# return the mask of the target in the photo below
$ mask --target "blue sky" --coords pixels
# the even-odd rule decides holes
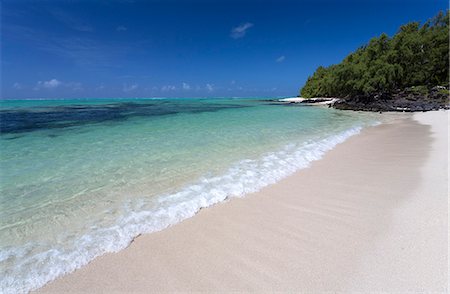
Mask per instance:
[[[125,0],[45,1],[3,0],[1,6],[1,41],[2,99],[40,98],[127,97],[228,97],[285,96],[296,95],[299,89],[318,66],[338,63],[349,53],[381,33],[394,34],[400,25],[410,21],[424,21],[434,16],[438,11],[447,9],[447,1],[429,0],[382,0],[256,1],[195,1],[183,0],[153,1]]]

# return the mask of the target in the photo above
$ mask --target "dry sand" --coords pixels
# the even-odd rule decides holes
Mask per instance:
[[[96,259],[87,266],[42,288],[39,292],[109,292],[232,291],[293,291],[314,292],[325,291],[400,292],[410,291],[447,292],[448,281],[448,111],[400,115],[389,123],[367,129],[337,147],[311,166],[280,182],[241,199],[235,199],[201,211],[198,215],[163,231],[139,237],[127,249],[115,254],[108,254]]]

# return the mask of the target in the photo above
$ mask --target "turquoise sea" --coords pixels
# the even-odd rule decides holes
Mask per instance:
[[[233,197],[242,197],[247,193],[256,191],[285,177],[319,159],[328,151],[365,127],[377,123],[374,114],[339,111],[323,107],[280,105],[259,99],[215,99],[40,100],[3,100],[0,105],[0,293],[20,293],[35,289],[55,278],[83,266],[97,256],[123,249],[139,234],[158,231],[192,216],[200,209]]]

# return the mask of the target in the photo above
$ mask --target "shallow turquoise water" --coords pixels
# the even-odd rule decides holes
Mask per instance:
[[[273,183],[318,159],[327,151],[364,127],[375,122],[375,117],[366,113],[347,112],[318,107],[276,105],[253,99],[175,99],[141,100],[77,100],[1,101],[0,238],[0,285],[3,292],[24,292],[38,287],[60,275],[80,267],[99,255],[124,248],[138,234],[160,230],[195,214],[199,209],[231,197],[239,197]]]

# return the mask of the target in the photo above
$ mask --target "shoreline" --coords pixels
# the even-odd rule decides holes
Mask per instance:
[[[51,281],[77,270],[103,254],[123,250],[139,235],[162,230],[196,214],[199,210],[230,198],[239,197],[259,190],[306,167],[347,138],[360,132],[363,127],[377,123],[380,115],[345,114],[335,110],[312,108],[267,107],[259,101],[236,101],[231,105],[244,106],[239,110],[219,113],[206,111],[202,116],[163,116],[156,120],[136,120],[137,124],[121,124],[116,128],[101,123],[86,133],[54,131],[47,125],[42,131],[54,144],[48,148],[38,136],[29,138],[26,134],[22,137],[7,136],[5,147],[15,160],[9,161],[11,173],[29,170],[20,164],[36,165],[49,161],[54,163],[53,168],[43,168],[41,174],[46,176],[24,176],[23,184],[30,185],[30,181],[40,182],[43,189],[53,189],[54,193],[36,192],[46,204],[36,209],[19,203],[11,205],[22,211],[23,221],[17,228],[24,228],[24,234],[15,233],[16,229],[6,230],[2,248],[4,270],[0,288],[8,293],[27,292],[41,287]],[[108,113],[111,107],[122,108],[120,104],[98,106],[94,103],[80,108],[69,105],[60,108],[55,104],[48,109],[62,114],[68,110],[75,115],[89,113],[98,118],[97,112]],[[183,103],[156,103],[167,109],[189,109],[193,107],[208,110],[210,104],[197,100],[188,107]],[[142,114],[146,103],[125,107],[132,117],[136,109]],[[36,151],[25,157],[20,156],[21,146],[35,146]],[[72,195],[74,190],[82,191],[77,197],[52,205],[53,201]],[[7,198],[20,199],[21,192],[13,189]],[[68,163],[61,151],[74,159],[71,170],[67,169]],[[157,136],[141,136],[149,129],[155,130]],[[107,170],[99,158],[108,158]],[[20,124],[13,125],[10,131],[21,130]],[[47,182],[48,175],[52,175],[57,181]],[[244,113],[248,113],[257,119],[248,120]],[[85,154],[91,154],[92,161],[85,161]],[[109,128],[107,134],[98,133],[105,127]],[[178,125],[188,125],[188,133]],[[243,111],[248,104],[256,106]],[[32,107],[23,113],[33,112]],[[112,139],[123,138],[119,143]],[[15,223],[7,218],[5,223]],[[212,135],[203,139],[205,133]],[[285,128],[288,124],[296,128]],[[203,148],[201,142],[208,143]]]
[[[442,210],[443,186],[447,180],[435,172],[436,181],[430,183],[427,167],[436,170],[436,164],[443,159],[443,129],[437,129],[449,112],[435,112],[422,114],[406,115],[394,121],[364,130],[328,152],[321,160],[313,162],[311,166],[279,182],[241,199],[233,199],[202,210],[195,216],[162,231],[139,237],[127,248],[117,253],[103,255],[84,267],[41,288],[37,292],[163,291],[225,291],[284,290],[323,291],[406,290],[401,286],[408,286],[412,290],[445,291],[447,258],[441,259],[446,243],[440,234],[446,230],[447,210]],[[439,198],[429,200],[429,211],[419,214],[410,226],[395,220],[402,208],[406,218],[411,218],[411,214],[404,211],[404,205],[416,201],[421,209],[424,205],[421,192],[429,190]],[[398,240],[398,234],[391,235],[396,223],[402,232],[408,227],[410,234]],[[386,271],[386,266],[398,268],[404,278],[396,282],[396,273]],[[421,224],[425,219],[430,220],[434,230],[426,232]],[[403,256],[412,262],[394,263],[392,257]],[[418,225],[421,229],[419,238],[414,236]],[[381,282],[392,286],[388,289],[382,288]],[[400,249],[395,245],[414,245]],[[388,253],[383,250],[387,245],[392,247]],[[371,195],[382,195],[375,200]],[[410,270],[411,264],[419,269]],[[385,262],[379,265],[380,256]],[[431,219],[430,214],[440,216]],[[448,158],[443,164],[447,168]],[[417,249],[422,253],[417,257]]]

